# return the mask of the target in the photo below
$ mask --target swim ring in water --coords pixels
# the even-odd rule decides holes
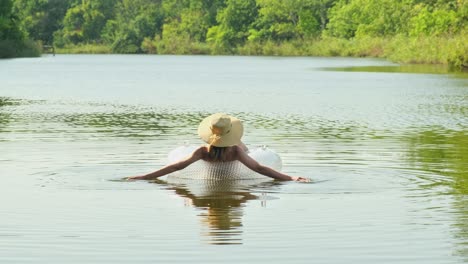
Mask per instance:
[[[198,179],[221,180],[237,180],[260,179],[269,179],[269,177],[254,172],[238,161],[222,162],[208,162],[201,160],[199,160],[182,170],[173,173],[169,176],[184,179]],[[282,163],[281,159],[277,153],[270,149],[265,147],[259,147],[249,151],[248,155],[264,166],[280,171],[282,167]],[[195,151],[199,147],[195,146],[186,145],[178,147],[170,152],[168,155],[168,159],[169,163],[173,163],[185,158]]]

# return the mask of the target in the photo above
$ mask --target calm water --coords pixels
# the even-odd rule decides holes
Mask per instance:
[[[329,58],[304,58],[86,55],[60,55],[29,59],[0,60],[0,263],[343,263],[468,263],[468,80],[466,75],[453,75],[436,70],[406,69],[381,60]],[[312,184],[288,182],[229,182],[222,184],[199,182],[166,183],[164,179],[154,182],[122,182],[122,177],[151,171],[163,165],[168,152],[180,143],[200,144],[195,132],[199,121],[208,114],[221,111],[240,117],[245,123],[245,142],[251,146],[267,145],[282,155],[285,173],[313,178]]]

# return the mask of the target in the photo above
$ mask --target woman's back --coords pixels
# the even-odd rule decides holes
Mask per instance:
[[[238,160],[238,152],[239,150],[237,146],[225,147],[218,147],[210,145],[209,146],[205,146],[205,151],[202,158],[204,161],[211,162],[226,162]]]

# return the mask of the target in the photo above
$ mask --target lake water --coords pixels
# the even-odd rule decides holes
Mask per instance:
[[[0,60],[0,263],[356,263],[468,263],[468,79],[466,75],[445,73],[435,69],[399,67],[388,62],[373,59],[169,56],[104,55],[59,55],[27,59]],[[201,144],[195,132],[201,119],[214,112],[225,112],[243,119],[245,128],[244,141],[251,147],[265,145],[279,153],[283,160],[283,173],[312,178],[312,183],[280,182],[233,182],[214,184],[203,182],[168,183],[164,180],[128,182],[120,181],[122,177],[149,172],[165,164],[168,151],[182,144]]]

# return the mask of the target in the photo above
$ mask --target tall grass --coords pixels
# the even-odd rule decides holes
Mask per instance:
[[[391,40],[386,47],[384,57],[385,57],[393,61],[405,63],[442,64],[446,64],[454,68],[461,68],[468,67],[468,38],[466,34],[462,34],[455,37],[421,37],[415,38],[397,37]]]
[[[112,50],[110,46],[101,44],[80,44],[76,45],[69,45],[62,48],[56,48],[55,51],[58,54],[111,54]]]
[[[288,42],[276,43],[270,41],[264,42],[248,43],[237,49],[237,53],[241,55],[294,56],[333,56],[356,57],[366,57],[385,58],[395,62],[409,64],[442,64],[447,65],[455,69],[466,69],[468,66],[468,33],[459,35],[452,37],[443,37],[425,36],[417,37],[397,36],[384,38],[382,37],[365,37],[347,40],[345,39],[326,37],[318,39],[298,40]]]

